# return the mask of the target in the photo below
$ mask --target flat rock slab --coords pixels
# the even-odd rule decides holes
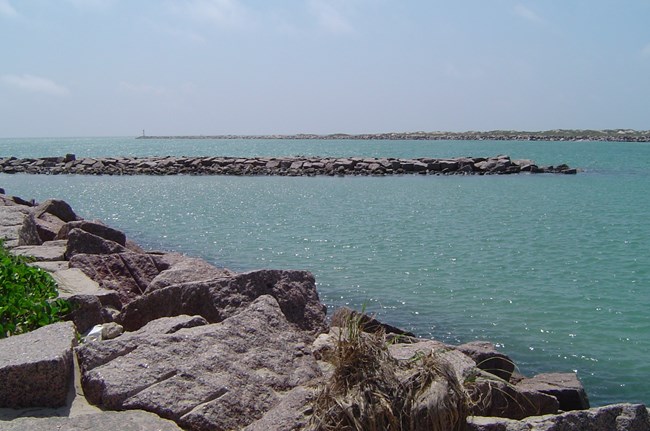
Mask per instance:
[[[65,404],[67,394],[73,378],[73,363],[72,348],[76,343],[76,328],[71,322],[62,322],[43,327],[29,333],[0,339],[0,407],[18,408],[29,407],[58,407]]]
[[[110,296],[116,295],[114,291],[100,288],[99,284],[87,276],[84,272],[77,268],[69,268],[52,273],[52,276],[58,284],[59,297],[64,298],[68,298],[75,295],[91,295],[101,297],[109,295]]]
[[[64,245],[54,244],[47,244],[43,245],[19,246],[12,249],[11,251],[14,255],[27,256],[32,257],[37,261],[60,261],[65,260],[64,256],[66,248]]]
[[[160,418],[154,414],[143,411],[128,411],[126,412],[103,412],[73,417],[25,418],[20,418],[0,424],[0,428],[4,431],[41,431],[64,430],[87,431],[177,431],[182,430],[174,422]]]
[[[208,324],[204,318],[197,316],[179,316],[154,320],[136,332],[126,333],[116,339],[89,343],[78,348],[77,353],[81,368],[84,393],[90,402],[108,409],[143,409],[175,421],[185,429],[194,431],[240,429],[261,418],[282,401],[284,393],[319,376],[320,370],[308,347],[311,337],[289,323],[275,299],[269,295],[262,295],[236,314],[220,323]]]
[[[68,269],[69,265],[67,261],[44,261],[42,262],[34,262],[30,264],[33,266],[38,267],[48,272],[52,273],[63,270]]]

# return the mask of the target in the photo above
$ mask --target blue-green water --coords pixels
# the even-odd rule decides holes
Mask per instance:
[[[455,343],[485,338],[496,343],[516,361],[524,374],[553,371],[577,371],[595,405],[621,401],[650,403],[650,364],[645,357],[650,350],[650,222],[650,145],[640,143],[443,141],[155,141],[126,138],[0,139],[0,156],[37,157],[74,153],[80,156],[211,155],[231,156],[282,155],[433,157],[509,154],[514,158],[531,158],[542,164],[566,163],[586,169],[579,175],[458,176],[336,177],[107,177],[0,175],[0,185],[10,194],[40,200],[54,196],[68,201],[83,217],[98,218],[124,230],[135,241],[153,248],[182,251],[237,270],[265,267],[311,270],[316,276],[321,297],[330,307],[346,304],[359,308],[364,304],[382,320],[413,330],[420,335]]]

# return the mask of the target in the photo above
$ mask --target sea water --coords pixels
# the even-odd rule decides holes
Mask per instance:
[[[102,219],[146,247],[183,252],[238,271],[261,268],[304,269],[315,273],[321,299],[331,308],[346,305],[376,314],[379,319],[422,335],[455,344],[478,339],[493,341],[516,361],[522,374],[575,371],[585,385],[593,405],[625,401],[650,403],[650,362],[646,359],[650,348],[650,222],[650,144],[637,143],[448,141],[141,140],[130,138],[62,138],[56,139],[0,139],[0,156],[39,157],[75,153],[78,157],[175,155],[202,156],[270,156],[291,155],[401,157],[437,157],[509,155],[514,158],[532,158],[540,164],[567,164],[585,169],[577,175],[328,177],[139,176],[135,177],[85,176],[40,176],[0,174],[0,185],[10,194],[38,200],[54,197],[68,201],[82,217]]]

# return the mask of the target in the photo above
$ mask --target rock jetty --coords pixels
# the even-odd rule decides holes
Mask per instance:
[[[534,161],[512,159],[506,155],[491,157],[423,158],[404,159],[396,158],[374,158],[352,157],[348,158],[320,157],[262,157],[242,158],[220,157],[181,157],[85,158],[77,159],[72,153],[62,157],[31,158],[23,159],[12,157],[0,159],[0,173],[107,175],[243,175],[314,176],[318,175],[341,176],[352,175],[375,176],[412,174],[427,175],[482,175],[530,173],[549,173],[576,174],[579,170],[564,164],[553,166],[538,166]]]
[[[338,309],[328,321],[312,273],[294,270],[261,270],[239,273],[179,254],[144,250],[119,231],[96,220],[83,220],[64,201],[48,200],[39,204],[7,195],[0,189],[0,221],[12,253],[34,256],[34,264],[50,272],[58,282],[60,295],[75,305],[66,321],[0,340],[0,430],[99,429],[152,430],[244,430],[248,431],[325,430],[323,400],[341,388],[339,378],[363,371],[371,380],[348,381],[364,396],[344,399],[340,406],[350,405],[348,413],[361,421],[391,420],[395,425],[376,429],[487,431],[570,431],[650,431],[649,411],[643,404],[618,404],[590,409],[588,397],[576,374],[564,372],[525,377],[516,373],[513,361],[491,343],[477,341],[458,346],[421,338],[348,308]],[[351,367],[345,367],[345,348],[368,345],[372,349],[355,353]],[[364,415],[369,409],[378,415]]]
[[[650,130],[642,131],[627,129],[585,130],[573,129],[556,129],[543,131],[527,131],[505,130],[453,132],[438,131],[424,132],[426,131],[351,134],[340,133],[328,134],[284,134],[262,135],[221,135],[149,136],[144,135],[136,137],[136,139],[151,139],[155,140],[172,139],[243,139],[247,140],[258,139],[271,140],[275,139],[292,140],[486,140],[539,141],[597,141],[620,142],[650,142]]]

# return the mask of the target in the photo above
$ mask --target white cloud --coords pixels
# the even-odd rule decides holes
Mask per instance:
[[[343,15],[334,5],[332,1],[324,0],[311,0],[309,4],[311,12],[316,16],[320,25],[329,32],[337,34],[353,33],[353,28]]]
[[[183,3],[173,2],[168,2],[168,8],[174,15],[179,14],[184,15],[195,21],[205,22],[222,27],[240,28],[249,25],[251,17],[248,10],[237,0],[192,0]]]
[[[5,15],[3,16],[14,17],[18,15],[17,12],[8,0],[0,0],[0,16]]]
[[[69,90],[65,87],[58,84],[49,79],[27,74],[21,75],[4,75],[0,76],[0,81],[11,87],[35,93],[40,93],[57,96],[63,96],[68,94]]]
[[[532,10],[525,6],[521,4],[517,4],[514,9],[515,14],[525,19],[530,21],[540,23],[544,20],[536,13]]]

